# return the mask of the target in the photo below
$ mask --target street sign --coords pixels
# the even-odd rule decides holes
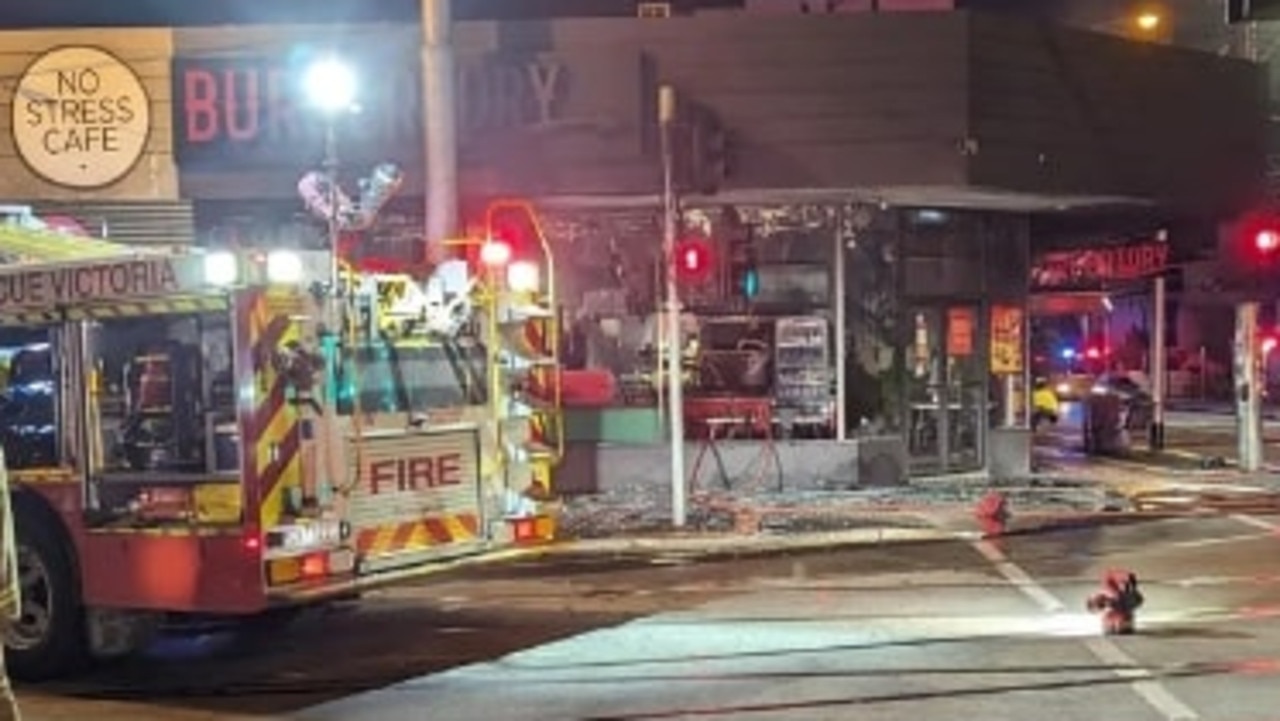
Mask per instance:
[[[1227,23],[1235,23],[1259,21],[1280,20],[1280,0],[1227,0],[1226,7]]]

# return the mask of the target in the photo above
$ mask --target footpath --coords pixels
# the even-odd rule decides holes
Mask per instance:
[[[690,498],[686,528],[672,529],[669,500],[661,495],[630,494],[625,497],[590,496],[567,500],[559,520],[559,540],[533,552],[553,556],[591,555],[704,557],[741,556],[892,543],[949,541],[958,537],[982,533],[977,508],[988,494],[1000,493],[1011,513],[1007,533],[1026,533],[1079,525],[1148,520],[1162,517],[1242,512],[1280,513],[1280,473],[1243,474],[1230,467],[1172,473],[1167,468],[1124,462],[1092,461],[1044,469],[1029,478],[995,480],[974,476],[914,480],[901,486],[849,491],[696,494]]]

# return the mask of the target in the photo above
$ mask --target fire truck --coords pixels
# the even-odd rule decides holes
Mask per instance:
[[[73,672],[90,659],[123,655],[137,649],[174,618],[248,618],[358,594],[371,587],[409,579],[446,564],[549,535],[545,504],[563,441],[558,429],[557,334],[550,250],[540,232],[535,247],[515,250],[502,240],[457,241],[470,249],[423,279],[408,273],[361,271],[326,252],[147,249],[57,232],[25,216],[0,223],[0,436],[11,483],[22,593],[22,616],[6,638],[11,670],[21,678],[48,678]],[[535,219],[527,205],[511,202],[506,208]]]

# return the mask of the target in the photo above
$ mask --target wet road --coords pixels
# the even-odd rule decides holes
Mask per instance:
[[[1233,462],[1237,454],[1237,435],[1234,416],[1226,414],[1175,410],[1166,413],[1166,449],[1171,452],[1164,458],[1143,460],[1174,465],[1194,466],[1202,458],[1222,458]],[[1080,425],[1081,413],[1079,403],[1064,404],[1064,416],[1058,425],[1042,429],[1037,439],[1043,456],[1048,458],[1078,455],[1082,442]],[[1264,455],[1267,462],[1280,467],[1280,420],[1265,420],[1264,425]],[[1146,443],[1146,438],[1134,438],[1140,446]]]
[[[1002,539],[872,547],[781,558],[689,565],[572,563],[566,567],[531,564],[459,577],[371,600],[362,610],[335,615],[203,660],[139,662],[70,689],[26,691],[31,719],[134,719],[291,718],[309,721],[396,721],[732,718],[781,720],[938,718],[1264,721],[1275,719],[1280,699],[1280,517],[1226,516],[1085,527]],[[1112,641],[1096,637],[1097,621],[1082,608],[1103,569],[1130,567],[1142,576],[1148,603],[1140,617],[1141,635]],[[137,684],[137,695],[160,693],[156,700],[70,701],[65,693]]]

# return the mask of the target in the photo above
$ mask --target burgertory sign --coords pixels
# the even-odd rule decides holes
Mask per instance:
[[[17,152],[33,173],[50,183],[79,189],[100,188],[119,181],[130,172],[145,151],[151,126],[150,103],[145,87],[133,69],[106,51],[91,47],[63,47],[47,52],[36,59],[19,79],[11,105],[11,128]]]

